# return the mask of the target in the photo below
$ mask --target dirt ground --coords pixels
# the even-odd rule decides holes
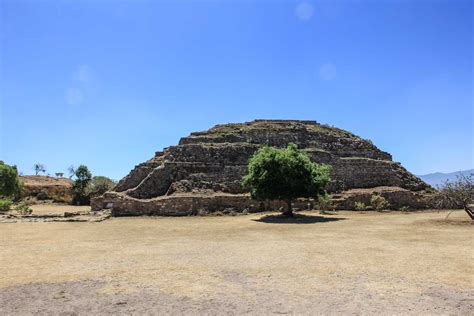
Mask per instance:
[[[469,315],[474,307],[474,271],[473,226],[465,213],[458,211],[445,220],[446,212],[402,213],[374,213],[340,212],[336,215],[321,215],[312,212],[288,221],[271,214],[255,214],[243,216],[166,218],[160,217],[115,218],[99,223],[24,223],[0,224],[0,314],[61,314],[65,315],[116,314],[330,314],[443,314]],[[35,212],[46,211],[36,208]]]
[[[51,214],[62,214],[66,212],[83,212],[90,211],[90,206],[76,206],[64,204],[53,204],[50,203],[46,204],[40,204],[32,205],[30,206],[32,210],[32,214],[38,215]]]

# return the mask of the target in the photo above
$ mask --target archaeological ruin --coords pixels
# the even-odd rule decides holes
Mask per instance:
[[[246,188],[241,185],[242,178],[246,173],[248,160],[257,149],[264,145],[285,147],[291,142],[306,151],[314,162],[332,165],[331,182],[327,190],[332,194],[335,209],[353,209],[356,201],[368,203],[372,194],[380,194],[388,200],[392,209],[406,208],[419,209],[428,207],[427,192],[431,191],[431,187],[409,172],[400,163],[392,161],[390,154],[379,149],[370,142],[347,131],[312,121],[286,120],[255,120],[250,122],[242,123],[217,125],[207,131],[195,132],[181,139],[178,145],[169,147],[155,153],[153,158],[136,166],[113,190],[92,201],[92,211],[110,209],[115,216],[136,215],[196,215],[217,212],[229,213],[236,212],[252,212],[277,210],[284,204],[279,201],[256,201],[251,199]],[[315,207],[314,201],[301,199],[294,203],[297,209],[311,209]]]

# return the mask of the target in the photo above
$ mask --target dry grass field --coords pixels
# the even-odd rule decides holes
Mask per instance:
[[[115,218],[99,223],[22,223],[0,224],[0,314],[77,314],[84,315],[104,313],[123,314],[283,314],[448,314],[465,315],[472,313],[474,290],[473,226],[467,216],[459,210],[445,220],[446,212],[390,213],[372,213],[340,212],[336,215],[309,213],[291,220],[284,220],[269,213],[230,217],[192,217],[170,218],[159,217]],[[35,207],[35,212],[47,212]]]

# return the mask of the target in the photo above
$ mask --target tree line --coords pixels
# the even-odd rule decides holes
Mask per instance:
[[[99,196],[112,189],[117,182],[105,176],[93,176],[86,165],[81,165],[78,167],[70,166],[68,169],[70,177],[73,181],[72,192],[73,204],[80,205],[87,205],[90,203],[90,199]],[[0,211],[8,209],[15,202],[19,202],[22,196],[22,188],[23,186],[16,166],[11,166],[0,160]],[[45,167],[41,164],[35,164],[34,167],[35,173],[45,172]]]

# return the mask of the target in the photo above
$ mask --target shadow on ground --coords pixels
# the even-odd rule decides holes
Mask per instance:
[[[264,216],[259,219],[253,219],[254,221],[266,223],[277,224],[310,224],[317,223],[332,222],[336,221],[345,220],[345,218],[339,217],[328,217],[308,215],[299,214],[295,214],[294,217],[289,217],[279,214],[277,215],[268,215]]]

